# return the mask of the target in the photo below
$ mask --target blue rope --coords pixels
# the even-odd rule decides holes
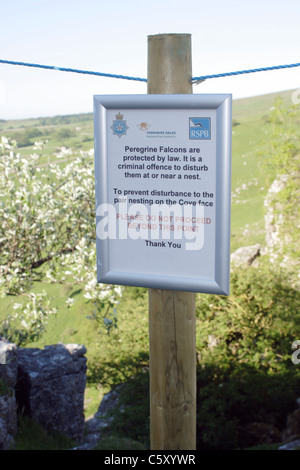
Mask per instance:
[[[4,60],[0,59],[0,63],[5,64],[39,68],[46,69],[68,72],[99,76],[105,77],[138,81],[147,82],[147,78],[142,78],[113,74],[103,73],[91,71],[68,68],[52,66],[29,63]],[[290,64],[282,65],[260,68],[231,72],[216,74],[194,77],[191,78],[191,82],[194,83],[201,82],[207,79],[225,77],[258,72],[274,70],[290,68],[295,67],[299,67],[300,63],[296,63],[294,64]]]
[[[124,79],[129,80],[133,80],[138,81],[147,82],[147,79],[143,78],[126,76],[113,74],[104,73],[82,70],[60,67],[44,65],[30,63],[10,61],[6,60],[1,60],[0,58],[0,63],[12,65],[16,65],[30,67],[34,67],[38,68],[54,70],[66,72],[70,72],[84,74],[100,76],[112,78]]]
[[[197,77],[194,77],[190,80],[194,83],[199,81],[199,82],[203,81],[207,79],[215,78],[232,76],[237,75],[251,73],[266,71],[273,70],[289,68],[296,67],[300,66],[300,63],[294,63],[296,64],[291,64],[274,66],[261,68],[245,70],[233,72],[222,73]]]

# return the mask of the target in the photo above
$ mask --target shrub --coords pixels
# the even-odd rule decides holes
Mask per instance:
[[[248,444],[247,439],[243,434],[243,426],[257,421],[275,425],[279,430],[284,427],[287,413],[295,407],[298,389],[300,384],[300,373],[291,360],[291,345],[294,339],[300,338],[300,291],[290,286],[287,276],[270,265],[262,263],[260,267],[234,270],[231,277],[231,295],[227,297],[217,296],[199,296],[197,311],[198,326],[197,331],[197,345],[199,357],[198,380],[198,449],[224,449],[240,447]]]
[[[74,135],[74,131],[70,129],[66,128],[62,128],[57,131],[57,137],[59,140],[63,139],[67,139],[73,136]]]

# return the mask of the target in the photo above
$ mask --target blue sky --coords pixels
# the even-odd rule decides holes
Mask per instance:
[[[166,33],[191,33],[192,39],[193,76],[300,62],[299,34],[300,2],[293,0],[253,0],[246,2],[239,0],[218,0],[185,2],[177,0],[25,0],[1,0],[0,59],[27,62],[142,77],[147,78],[147,35]],[[9,119],[67,114],[93,111],[93,94],[122,94],[147,93],[146,84],[110,78],[104,78],[0,64],[0,119]],[[300,88],[300,68],[259,73],[229,78],[212,79],[193,87],[194,93],[232,93],[233,99],[285,90]]]

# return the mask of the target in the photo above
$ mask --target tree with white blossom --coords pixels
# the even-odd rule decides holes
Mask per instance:
[[[36,281],[47,283],[76,283],[84,285],[86,299],[95,304],[96,308],[93,318],[104,323],[109,329],[112,324],[109,312],[123,292],[120,286],[98,284],[96,280],[96,265],[94,176],[92,151],[74,153],[64,147],[46,163],[43,157],[44,142],[35,142],[31,156],[24,158],[17,150],[16,143],[2,136],[0,143],[0,296],[14,295],[27,298],[26,302],[16,302],[14,311],[0,321],[0,335],[19,344],[24,344],[37,338],[45,328],[49,315],[55,314],[46,293],[34,294],[31,289]],[[73,300],[68,298],[67,303],[71,308]]]

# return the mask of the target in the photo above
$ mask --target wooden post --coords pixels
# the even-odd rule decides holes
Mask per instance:
[[[187,292],[155,289],[149,289],[149,331],[150,353],[150,432],[151,450],[196,450],[196,347],[195,294]],[[162,34],[148,37],[148,94],[159,94],[166,93],[171,94],[192,93],[192,86],[190,79],[192,75],[191,58],[191,34]]]
[[[191,81],[192,73],[191,46],[191,34],[163,34],[148,37],[148,76],[147,78],[148,94],[192,94],[193,90]]]

